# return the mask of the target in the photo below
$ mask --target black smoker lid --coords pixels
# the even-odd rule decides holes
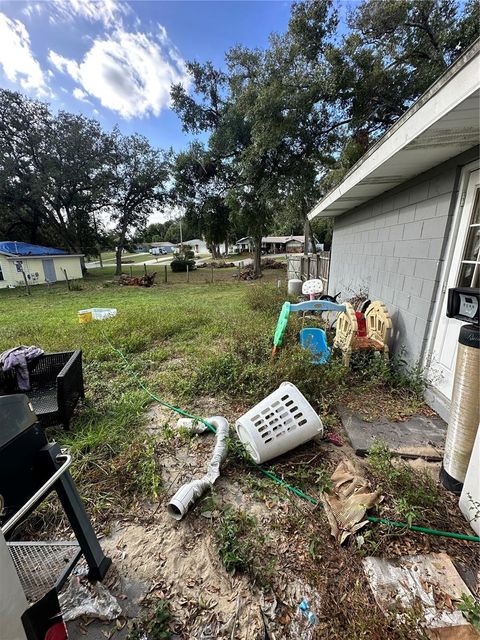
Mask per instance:
[[[27,396],[23,394],[13,394],[15,395],[0,396],[0,448],[9,442],[38,421]]]

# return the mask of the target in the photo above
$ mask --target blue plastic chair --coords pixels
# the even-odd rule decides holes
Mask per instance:
[[[328,347],[326,333],[322,328],[305,328],[300,331],[299,337],[301,346],[311,352],[312,356],[312,364],[321,364],[325,363],[329,360],[331,352],[330,348]]]

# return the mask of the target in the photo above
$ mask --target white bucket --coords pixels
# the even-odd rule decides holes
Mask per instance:
[[[289,279],[288,282],[287,291],[288,289],[288,295],[297,296],[301,295],[302,291],[302,280],[298,279]]]
[[[284,381],[279,388],[259,403],[236,421],[236,430],[238,436],[256,463],[261,463],[283,454],[317,436],[323,434],[323,426],[319,417],[301,392],[292,384]]]

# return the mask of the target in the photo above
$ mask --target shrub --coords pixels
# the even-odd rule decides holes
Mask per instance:
[[[424,374],[424,371],[418,363],[410,367],[403,356],[403,351],[386,361],[378,352],[364,351],[360,351],[352,353],[351,364],[351,370],[358,379],[368,382],[376,383],[380,382],[396,389],[402,389],[418,397],[422,396],[427,384]]]
[[[187,272],[187,266],[190,271],[195,268],[194,252],[187,248],[180,253],[176,254],[171,263],[171,270],[174,272]]]

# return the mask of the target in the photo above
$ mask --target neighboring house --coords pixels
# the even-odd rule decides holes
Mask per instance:
[[[149,251],[152,255],[160,255],[170,253],[174,253],[176,248],[175,244],[168,242],[154,242],[150,243],[151,247]]]
[[[22,242],[8,241],[1,241],[0,246],[0,288],[20,286],[25,286],[25,277],[29,285],[51,283],[58,280],[65,281],[65,270],[69,280],[82,278],[82,261],[83,255],[73,255],[61,250]]]
[[[283,253],[302,253],[304,246],[304,236],[268,236],[262,237],[262,250],[268,254]],[[253,237],[246,237],[237,241],[236,245],[239,249],[239,251],[253,251],[254,245]]]
[[[353,167],[338,186],[329,192],[308,215],[310,219],[320,216],[335,217],[328,289],[331,294],[341,291],[343,300],[355,293],[365,292],[371,300],[379,299],[385,302],[393,320],[392,349],[398,353],[402,350],[409,364],[420,363],[428,372],[431,386],[427,394],[428,401],[444,418],[448,418],[452,390],[458,335],[461,322],[446,317],[446,290],[455,286],[478,287],[480,278],[480,227],[479,112],[480,67],[479,63],[480,41],[477,40],[386,133]]]
[[[193,240],[185,241],[182,244],[185,246],[190,246],[193,251],[198,254],[201,253],[208,253],[209,251],[206,244],[204,240],[198,238]]]
[[[304,236],[267,236],[262,238],[262,248],[268,253],[274,254],[277,253],[298,253],[303,252],[304,244]]]
[[[250,236],[239,239],[235,244],[238,249],[239,253],[246,252],[252,252],[253,250],[253,240]]]

